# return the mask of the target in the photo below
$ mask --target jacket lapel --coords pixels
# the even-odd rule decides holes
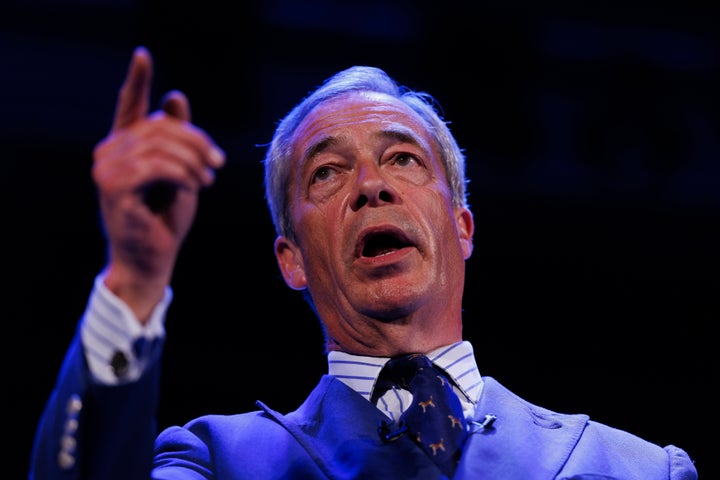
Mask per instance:
[[[336,479],[383,478],[444,478],[422,450],[405,435],[392,442],[381,441],[378,431],[379,422],[389,420],[382,412],[360,395],[342,382],[326,374],[300,408],[286,415],[278,414],[262,404],[257,404],[285,427],[303,447],[328,478]]]

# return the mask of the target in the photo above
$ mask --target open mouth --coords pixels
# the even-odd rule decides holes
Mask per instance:
[[[402,232],[396,231],[378,231],[371,232],[364,236],[359,243],[356,252],[360,252],[358,256],[367,257],[376,257],[396,251],[406,247],[414,246],[413,244]]]

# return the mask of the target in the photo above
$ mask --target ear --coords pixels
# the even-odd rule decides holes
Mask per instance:
[[[474,222],[472,213],[469,209],[462,207],[455,208],[455,218],[463,255],[466,261],[471,256],[473,247]]]
[[[283,236],[278,236],[274,242],[275,256],[282,274],[287,285],[294,290],[301,290],[307,287],[307,280],[304,269],[302,255],[299,248],[294,242]]]

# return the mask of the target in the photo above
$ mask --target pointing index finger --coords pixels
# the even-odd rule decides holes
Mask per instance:
[[[144,47],[140,46],[134,50],[125,80],[119,91],[112,128],[113,131],[130,125],[136,121],[143,118],[148,114],[153,67],[152,58],[149,51]]]

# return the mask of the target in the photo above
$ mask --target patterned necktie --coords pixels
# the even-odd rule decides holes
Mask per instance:
[[[400,417],[400,428],[406,427],[410,436],[420,446],[448,477],[453,476],[461,451],[462,446],[467,436],[466,422],[460,402],[449,381],[431,362],[425,355],[412,354],[406,356],[395,358],[387,362],[378,379],[374,397],[378,397],[394,386],[410,391],[413,396],[412,404]]]

